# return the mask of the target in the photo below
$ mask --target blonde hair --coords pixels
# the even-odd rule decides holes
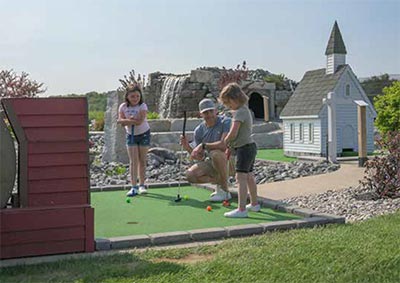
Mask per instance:
[[[224,87],[221,92],[219,96],[219,99],[222,104],[226,105],[226,104],[229,100],[233,100],[238,102],[240,106],[241,106],[248,102],[248,97],[237,83],[230,83]]]

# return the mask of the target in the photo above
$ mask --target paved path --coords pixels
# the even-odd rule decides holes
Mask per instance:
[[[340,165],[341,165],[340,169],[331,173],[297,178],[292,180],[262,184],[258,186],[258,195],[270,199],[279,200],[297,196],[320,193],[330,190],[339,190],[358,185],[360,180],[363,178],[364,168],[358,167],[358,162],[341,162]]]

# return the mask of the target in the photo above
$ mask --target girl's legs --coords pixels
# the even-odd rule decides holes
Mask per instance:
[[[149,147],[147,146],[139,146],[138,149],[138,155],[139,167],[138,165],[139,173],[139,183],[140,185],[144,185],[145,181],[145,175],[147,163],[147,154]]]
[[[246,210],[247,194],[247,193],[248,173],[238,172],[237,171],[236,176],[239,185],[239,189],[238,200],[239,210],[242,211]]]
[[[257,187],[254,174],[253,172],[249,172],[247,175],[247,184],[250,196],[250,202],[252,206],[254,206],[258,204],[257,197]]]
[[[138,147],[136,146],[129,146],[127,147],[130,163],[130,167],[129,165],[131,181],[132,186],[136,186],[137,184],[137,178],[139,158],[139,154]]]

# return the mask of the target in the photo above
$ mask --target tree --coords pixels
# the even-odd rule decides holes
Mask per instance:
[[[371,78],[367,79],[361,83],[362,86],[365,92],[368,96],[374,96],[382,94],[382,92],[383,88],[392,85],[392,83],[396,81],[395,80],[391,80],[388,74],[384,74],[380,76],[372,76]]]
[[[8,97],[14,98],[21,97],[33,97],[40,93],[47,91],[43,87],[43,83],[38,83],[37,81],[29,79],[29,74],[24,72],[20,75],[16,73],[12,70],[0,70],[0,99]]]
[[[390,131],[400,131],[400,82],[396,81],[389,87],[385,87],[383,90],[383,95],[375,97],[375,107],[377,111],[376,125],[382,134],[386,134]]]

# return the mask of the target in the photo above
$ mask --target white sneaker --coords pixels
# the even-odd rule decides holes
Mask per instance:
[[[233,210],[229,212],[224,213],[224,216],[230,218],[244,218],[248,217],[248,215],[247,210],[241,211],[238,209],[234,209],[236,210]]]
[[[217,184],[216,189],[213,193],[210,194],[210,198],[211,197],[219,193],[224,193],[225,191],[220,187],[222,186],[218,185]]]
[[[246,210],[249,211],[249,210],[255,212],[259,212],[261,208],[260,204],[255,205],[253,206],[252,204],[248,204],[247,206],[246,204]]]
[[[220,202],[226,200],[230,200],[232,197],[230,193],[229,192],[221,191],[220,192],[216,192],[216,193],[211,195],[210,200],[210,201],[215,202]]]
[[[140,185],[139,188],[138,193],[141,194],[147,194],[147,190],[145,186],[144,185]]]
[[[138,194],[137,186],[132,186],[130,190],[126,193],[126,196],[131,197],[132,197]]]

